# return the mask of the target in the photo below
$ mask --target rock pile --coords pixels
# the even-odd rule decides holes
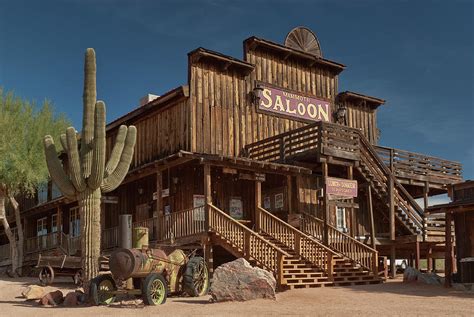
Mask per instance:
[[[424,284],[433,285],[442,285],[444,282],[444,278],[443,278],[438,275],[434,273],[423,273],[416,269],[412,267],[407,267],[404,272],[403,281],[406,282],[419,282]]]

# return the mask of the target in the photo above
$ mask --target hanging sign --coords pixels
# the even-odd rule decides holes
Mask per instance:
[[[356,180],[351,180],[338,178],[326,177],[326,191],[328,195],[340,197],[347,197],[351,198],[353,197],[357,197],[358,188]]]
[[[229,213],[232,218],[237,219],[243,219],[243,206],[242,201],[240,197],[235,197],[230,199],[230,204]]]
[[[310,121],[331,121],[331,107],[330,102],[315,98],[296,92],[292,92],[285,89],[271,87],[263,85],[259,85],[258,94],[258,110],[260,111],[288,117]]]

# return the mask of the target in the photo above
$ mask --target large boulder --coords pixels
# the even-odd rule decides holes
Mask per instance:
[[[244,301],[261,298],[268,299],[275,299],[276,281],[272,273],[256,267],[252,267],[245,259],[240,258],[236,260],[222,265],[217,268],[213,275],[213,281],[210,289],[210,293],[213,300],[218,302],[225,301]]]
[[[29,286],[21,293],[23,297],[27,300],[35,300],[40,299],[44,296],[45,290],[43,287],[36,285],[31,285],[33,286]]]
[[[418,280],[418,277],[420,273],[418,270],[412,267],[408,267],[404,270],[403,281],[404,282],[414,282]]]
[[[64,301],[63,294],[60,290],[58,290],[56,291],[47,293],[40,299],[39,303],[40,305],[49,306],[55,306],[59,305]]]
[[[420,273],[418,276],[418,282],[431,285],[441,285],[442,283],[442,278],[436,274],[434,273]]]

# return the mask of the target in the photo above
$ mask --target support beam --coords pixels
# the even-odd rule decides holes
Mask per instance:
[[[429,183],[427,182],[426,181],[424,185],[423,196],[423,204],[424,202],[423,211],[425,211],[428,207],[429,188]],[[423,217],[423,230],[424,240],[428,239],[427,238],[427,233],[426,235],[427,226],[426,215],[424,212]]]
[[[293,176],[289,175],[287,177],[287,195],[288,209],[288,213],[291,214],[293,213],[293,192],[292,181],[292,177]]]
[[[260,220],[258,216],[260,213],[258,212],[258,208],[262,206],[261,184],[261,182],[259,181],[255,181],[255,207],[253,215],[255,226],[255,227],[258,233],[260,229]]]
[[[324,208],[324,213],[323,217],[324,221],[324,231],[323,240],[325,245],[329,244],[328,234],[329,210],[329,201],[326,186],[328,174],[328,164],[325,162],[322,163],[323,184],[323,188]]]
[[[420,270],[420,243],[421,242],[417,241],[415,243],[415,251],[416,249],[415,256],[415,268],[418,270]]]
[[[389,176],[389,213],[390,233],[390,239],[395,242],[396,237],[395,224],[396,226],[395,219],[395,212],[394,191],[394,182],[393,175]]]
[[[357,233],[356,230],[356,225],[355,208],[351,207],[347,209],[350,216],[350,235],[353,237],[355,237]],[[349,180],[353,180],[353,166],[348,166],[347,169],[347,177]],[[353,197],[352,199],[351,197],[350,202],[353,203],[354,201]]]
[[[156,208],[157,220],[156,224],[157,228],[154,228],[156,233],[157,233],[157,239],[160,240],[164,239],[164,238],[166,234],[165,232],[160,232],[160,228],[162,228],[162,226],[160,222],[162,218],[163,214],[163,204],[162,191],[163,187],[162,182],[162,174],[160,170],[159,169],[156,173]]]
[[[396,254],[395,245],[391,245],[390,250],[390,278],[394,279],[396,276],[396,267],[395,263],[396,259]]]
[[[205,210],[205,230],[209,232],[209,224],[210,206],[212,203],[212,199],[211,178],[211,170],[210,165],[207,164],[203,166],[204,172],[204,194],[206,203]]]
[[[453,268],[452,261],[453,263],[452,254],[452,236],[451,229],[452,217],[452,213],[448,212],[447,214],[446,212],[445,225],[445,280],[445,287],[451,287],[452,279]]]
[[[372,192],[370,184],[367,188],[367,197],[368,201],[369,217],[370,227],[371,245],[374,250],[376,248],[375,241],[375,232],[374,217],[372,199]]]
[[[431,243],[428,247],[427,258],[426,256],[427,266],[427,270],[428,272],[432,272],[433,270],[433,260],[432,255],[433,257],[432,251],[433,249]]]

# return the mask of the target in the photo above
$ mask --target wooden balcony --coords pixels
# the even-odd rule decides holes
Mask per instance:
[[[391,166],[394,174],[401,183],[405,184],[423,186],[425,182],[430,183],[430,187],[443,187],[447,184],[456,183],[462,181],[462,164],[460,163],[426,155],[393,148],[379,146],[375,146],[376,151],[379,156],[387,166]]]
[[[365,138],[359,130],[332,123],[322,122],[317,122],[297,129],[268,138],[245,146],[243,155],[252,159],[271,162],[288,163],[296,160],[300,161],[311,160],[321,162],[328,158],[336,159],[360,161],[362,143],[360,138]],[[380,146],[374,146],[367,142],[363,142],[371,147],[382,160],[386,166],[390,168],[401,183],[418,186],[424,186],[427,181],[431,187],[443,189],[446,184],[462,181],[462,165],[456,162],[412,152]]]

